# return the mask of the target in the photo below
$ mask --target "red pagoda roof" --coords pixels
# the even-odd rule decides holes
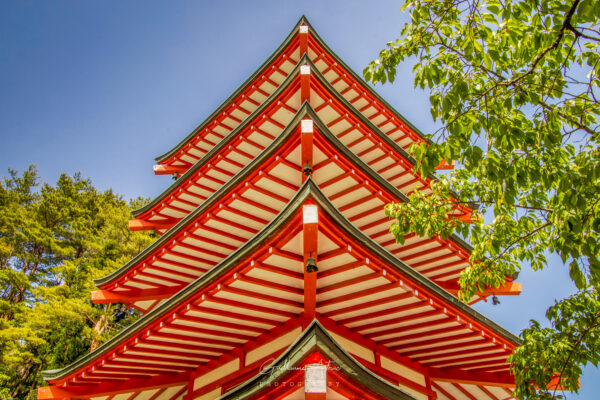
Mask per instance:
[[[306,104],[293,119],[288,127],[263,153],[184,220],[174,229],[123,267],[107,277],[96,281],[100,288],[114,293],[95,297],[95,302],[112,302],[125,301],[143,310],[148,310],[160,300],[173,294],[221,260],[256,233],[289,201],[301,183],[299,152],[300,120],[308,118],[315,124],[315,162],[313,178],[343,214],[368,235],[405,262],[448,289],[455,287],[459,272],[468,265],[469,246],[456,237],[448,240],[420,238],[413,235],[407,237],[404,245],[397,244],[387,233],[389,219],[382,214],[383,205],[390,202],[405,201],[404,195],[366,165],[337,139],[319,119],[314,111]]]
[[[305,323],[306,302],[303,303],[302,206],[312,201],[319,207],[317,264],[319,269],[316,290],[316,318],[331,332],[352,344],[350,351],[356,359],[368,368],[373,367],[372,350],[407,368],[426,370],[432,376],[439,374],[443,379],[450,371],[459,370],[463,382],[478,382],[482,385],[510,386],[512,382],[506,358],[518,343],[518,339],[462,303],[402,262],[363,234],[342,216],[309,177],[288,205],[252,240],[243,245],[218,265],[92,353],[66,368],[45,374],[52,384],[64,391],[93,391],[93,385],[100,381],[109,382],[99,390],[139,387],[160,383],[163,376],[168,375],[172,384],[189,379],[192,370],[201,375],[232,361],[265,344]],[[426,387],[407,380],[404,384],[415,390],[425,390]],[[333,252],[336,256],[322,259],[318,257]]]
[[[223,400],[244,399],[283,399],[297,392],[299,398],[304,398],[304,370],[308,364],[321,364],[327,366],[327,392],[328,398],[333,398],[336,393],[347,398],[358,398],[366,400],[386,399],[409,400],[418,399],[392,383],[378,376],[358,362],[336,341],[318,321],[314,321],[290,347],[263,370],[245,382],[230,390],[225,389]],[[209,386],[194,394],[204,394],[213,387]]]
[[[155,229],[161,233],[173,225],[175,220],[183,217],[229,179],[262,150],[284,129],[290,119],[300,106],[299,66],[307,64],[313,72],[310,77],[310,102],[320,117],[337,137],[357,155],[400,190],[407,194],[416,189],[428,191],[429,182],[434,176],[423,178],[413,172],[413,159],[400,147],[368,119],[352,106],[317,70],[307,57],[303,57],[282,85],[275,91],[270,99],[264,103],[246,120],[235,129],[191,168],[179,179],[149,204],[133,214],[139,221],[130,223],[133,229]],[[465,207],[461,207],[460,212],[468,216],[471,211]]]
[[[411,143],[424,141],[423,134],[383,99],[336,55],[318,35],[303,16],[284,41],[257,71],[207,119],[171,150],[156,159],[160,164],[154,168],[156,173],[183,173],[199,160],[219,141],[246,119],[270,96],[289,74],[305,52],[318,69],[343,97],[389,137],[403,148],[407,148]],[[301,26],[306,28],[301,32]]]
[[[294,153],[300,145],[299,123],[304,113],[298,113],[286,130],[264,151],[209,198],[153,244],[121,268],[104,278],[95,281],[100,288],[112,291],[122,299],[127,293],[117,293],[122,290],[145,292],[156,289],[156,293],[151,293],[147,304],[137,304],[137,307],[145,311],[153,307],[157,300],[169,297],[214,266],[255,235],[285,206],[301,185],[300,161]],[[132,298],[139,297],[132,291]],[[298,174],[293,180],[291,173]]]
[[[124,266],[96,282],[100,290],[91,293],[96,303],[123,302],[146,313],[140,319],[89,354],[60,370],[43,372],[52,387],[39,389],[39,399],[84,398],[95,400],[289,399],[303,397],[303,369],[283,370],[280,366],[335,365],[325,375],[339,386],[326,388],[330,398],[449,400],[475,399],[498,400],[512,397],[513,378],[509,370],[508,357],[520,342],[516,337],[456,299],[458,274],[468,265],[471,247],[456,236],[446,239],[407,235],[402,246],[387,232],[391,220],[382,211],[386,203],[407,201],[413,191],[428,193],[433,174],[424,178],[414,172],[414,161],[405,150],[411,143],[425,140],[416,129],[386,103],[325,45],[303,17],[274,54],[211,116],[172,150],[157,159],[156,173],[182,175],[149,205],[135,212],[131,229],[153,229],[162,236]],[[517,294],[521,287],[507,278],[507,286],[478,293],[473,301],[494,294]],[[471,219],[471,209],[460,205],[447,218]]]

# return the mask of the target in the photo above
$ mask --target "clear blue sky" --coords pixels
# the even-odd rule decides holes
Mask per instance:
[[[276,49],[303,13],[334,51],[355,71],[360,72],[384,44],[398,36],[404,16],[399,10],[401,2],[389,1],[208,1],[58,1],[0,1],[0,175],[5,176],[9,167],[23,171],[30,164],[36,164],[44,181],[54,183],[61,172],[80,172],[102,190],[110,188],[128,198],[139,196],[154,197],[172,182],[168,176],[155,176],[152,171],[155,157],[170,149],[199,124],[247,78]],[[533,318],[543,320],[547,306],[575,289],[559,259],[551,258],[551,265],[546,271],[534,273],[525,268],[519,280],[523,283],[523,295],[503,298],[500,306],[481,304],[475,307],[516,334]],[[433,128],[426,93],[413,90],[411,65],[404,65],[394,85],[377,86],[379,93],[425,133]],[[568,395],[569,399],[595,399],[600,373],[592,368],[587,369],[581,381],[581,395]]]

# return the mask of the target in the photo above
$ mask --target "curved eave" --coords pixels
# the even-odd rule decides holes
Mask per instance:
[[[176,307],[218,279],[239,262],[249,255],[273,235],[280,230],[295,213],[299,211],[305,200],[312,199],[328,217],[345,231],[347,235],[356,239],[364,248],[407,277],[465,315],[480,323],[516,346],[520,345],[519,338],[489,319],[458,300],[449,293],[404,263],[361,232],[337,210],[312,180],[308,178],[295,195],[278,215],[256,235],[212,269],[132,324],[100,347],[68,366],[58,371],[44,371],[44,380],[56,380],[66,376],[106,353],[113,350],[117,345],[126,341],[132,334],[147,328],[153,322],[159,319]]]
[[[97,349],[64,368],[59,370],[43,371],[44,380],[56,380],[66,376],[113,349],[120,344],[126,341],[133,334],[146,328],[151,324],[165,315],[184,301],[190,298],[219,278],[243,259],[249,255],[279,230],[300,208],[302,204],[309,196],[316,187],[309,178],[284,208],[274,219],[249,241],[245,243],[216,266],[163,303],[120,332]]]
[[[263,391],[289,374],[290,367],[296,367],[313,351],[317,350],[334,362],[340,370],[367,389],[388,399],[401,400],[416,400],[412,396],[374,374],[359,363],[336,342],[319,322],[315,320],[310,324],[296,341],[268,367],[257,375],[219,398],[219,400],[239,400],[246,399]]]
[[[329,129],[321,120],[311,106],[308,110],[308,114],[313,120],[318,130],[337,150],[369,176],[389,193],[398,199],[404,202],[409,202],[409,198],[403,193],[384,178],[363,161],[353,152],[346,147]],[[473,249],[471,245],[453,233],[449,238],[454,241],[465,250],[471,253]]]
[[[200,205],[175,225],[166,233],[121,267],[104,277],[94,280],[94,284],[99,287],[111,283],[126,273],[162,246],[167,244],[172,238],[191,224],[196,219],[209,209],[231,190],[234,188],[249,174],[261,165],[293,132],[295,128],[306,114],[309,107],[308,103],[304,103],[282,133],[262,152],[243,169]]]
[[[311,67],[311,72],[315,72],[314,76],[316,77],[320,84],[328,90],[335,98],[339,102],[366,126],[381,139],[392,148],[395,152],[399,154],[413,165],[416,165],[417,160],[401,147],[376,126],[365,116],[358,110],[333,87],[322,74],[309,58],[309,64]],[[437,176],[430,172],[426,177],[431,180],[438,180]],[[463,244],[469,246],[463,239],[457,239]],[[451,192],[454,197],[458,198],[458,194]],[[474,209],[472,206],[468,208]],[[383,103],[383,99],[379,98],[382,101]]]
[[[309,26],[309,32],[321,47],[331,55],[339,65],[340,65],[360,84],[374,97],[387,108],[407,126],[424,141],[429,142],[431,141],[415,126],[376,92],[367,82],[344,62],[325,42],[318,34],[316,31],[308,21],[305,18],[303,22]]]
[[[336,224],[344,229],[349,237],[352,237],[366,249],[386,263],[389,266],[394,268],[418,284],[470,317],[486,326],[515,345],[520,345],[520,339],[516,336],[493,321],[476,311],[466,304],[461,302],[455,297],[423,275],[418,272],[392,254],[384,248],[363,233],[351,222],[343,216],[327,198],[314,182],[310,181],[311,186],[313,187],[312,198],[320,207]]]
[[[268,99],[264,102],[237,127],[233,130],[190,168],[180,177],[166,189],[148,204],[136,210],[132,211],[132,215],[136,218],[151,210],[163,201],[166,197],[189,179],[203,166],[210,162],[211,159],[221,151],[234,139],[243,131],[255,121],[256,117],[260,116],[268,107],[272,105],[274,101],[282,92],[286,90],[298,75],[301,62],[309,60],[305,55],[299,59],[299,62],[282,84],[278,87]]]
[[[286,79],[267,100],[235,129],[222,140],[187,171],[177,180],[147,205],[131,213],[136,218],[151,210],[154,207],[162,202],[172,191],[176,189],[220,151],[234,138],[250,124],[259,115],[264,111],[295,78],[299,72],[299,66],[302,64],[308,64],[311,68],[311,72],[320,84],[334,96],[334,98],[365,126],[379,137],[383,141],[395,152],[400,155],[410,163],[414,165],[416,161],[408,152],[391,139],[361,113],[350,103],[332,86],[311,61],[309,57],[305,54],[299,59],[298,63],[294,69]],[[460,238],[456,238],[457,242],[461,244],[465,249],[469,249],[469,245]],[[428,174],[428,178],[432,180],[437,180],[436,176],[432,174]]]
[[[406,150],[401,147],[375,125],[336,90],[322,74],[310,59],[308,59],[312,74],[323,87],[331,93],[333,97],[358,119],[384,142],[395,152],[401,156],[413,165],[416,165],[416,159],[409,154]],[[436,176],[432,174],[428,174],[427,177],[432,180],[437,180]]]
[[[284,40],[278,47],[256,71],[231,95],[206,119],[196,128],[169,151],[155,158],[156,163],[160,163],[164,161],[181,149],[184,145],[201,131],[215,118],[236,98],[252,84],[261,74],[280,54],[292,41],[297,34],[300,26],[309,23],[303,15],[294,27]]]

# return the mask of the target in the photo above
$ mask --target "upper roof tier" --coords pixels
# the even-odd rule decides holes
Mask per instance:
[[[319,36],[305,17],[302,17],[284,41],[257,71],[253,74],[201,124],[171,150],[155,159],[158,163],[154,169],[156,174],[181,174],[188,170],[220,141],[247,119],[266,101],[289,76],[299,62],[302,56],[306,54],[329,83],[351,104],[364,116],[401,147],[406,149],[411,143],[425,141],[423,134],[384,100],[334,53]]]
[[[259,107],[243,122],[222,139],[176,181],[147,205],[133,213],[137,220],[130,225],[132,229],[154,229],[161,233],[198,206],[260,153],[282,132],[302,104],[300,81],[303,77],[307,82],[308,102],[327,126],[352,152],[405,195],[417,189],[427,192],[433,176],[422,177],[414,172],[413,160],[409,154],[351,104],[325,78],[307,56],[303,56],[284,82],[271,94],[270,98]],[[470,209],[460,206],[462,214],[470,214]],[[302,65],[304,76],[300,71]]]

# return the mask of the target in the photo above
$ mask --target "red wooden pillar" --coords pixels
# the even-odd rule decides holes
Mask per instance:
[[[304,261],[304,314],[303,327],[305,328],[312,322],[316,315],[317,266],[316,265],[317,259],[318,225],[318,207],[314,204],[307,204],[303,206],[303,239]]]
[[[306,101],[310,102],[310,84],[311,70],[309,65],[300,65],[300,74],[301,96],[301,102],[303,103]]]
[[[312,175],[313,159],[313,121],[309,119],[303,119],[301,122],[301,163],[303,170],[302,178],[302,182],[304,182],[308,176]]]
[[[303,326],[306,327],[316,317],[316,302],[317,270],[316,263],[317,259],[318,227],[318,207],[310,202],[303,206],[303,231],[304,275],[304,317]],[[313,156],[313,132],[314,128],[312,119],[305,119],[301,121],[301,157],[303,168],[302,178],[303,182],[312,174]]]
[[[308,48],[307,44],[308,40],[308,33],[309,29],[307,25],[301,25],[299,28],[299,40],[300,56],[301,56],[307,53]]]

